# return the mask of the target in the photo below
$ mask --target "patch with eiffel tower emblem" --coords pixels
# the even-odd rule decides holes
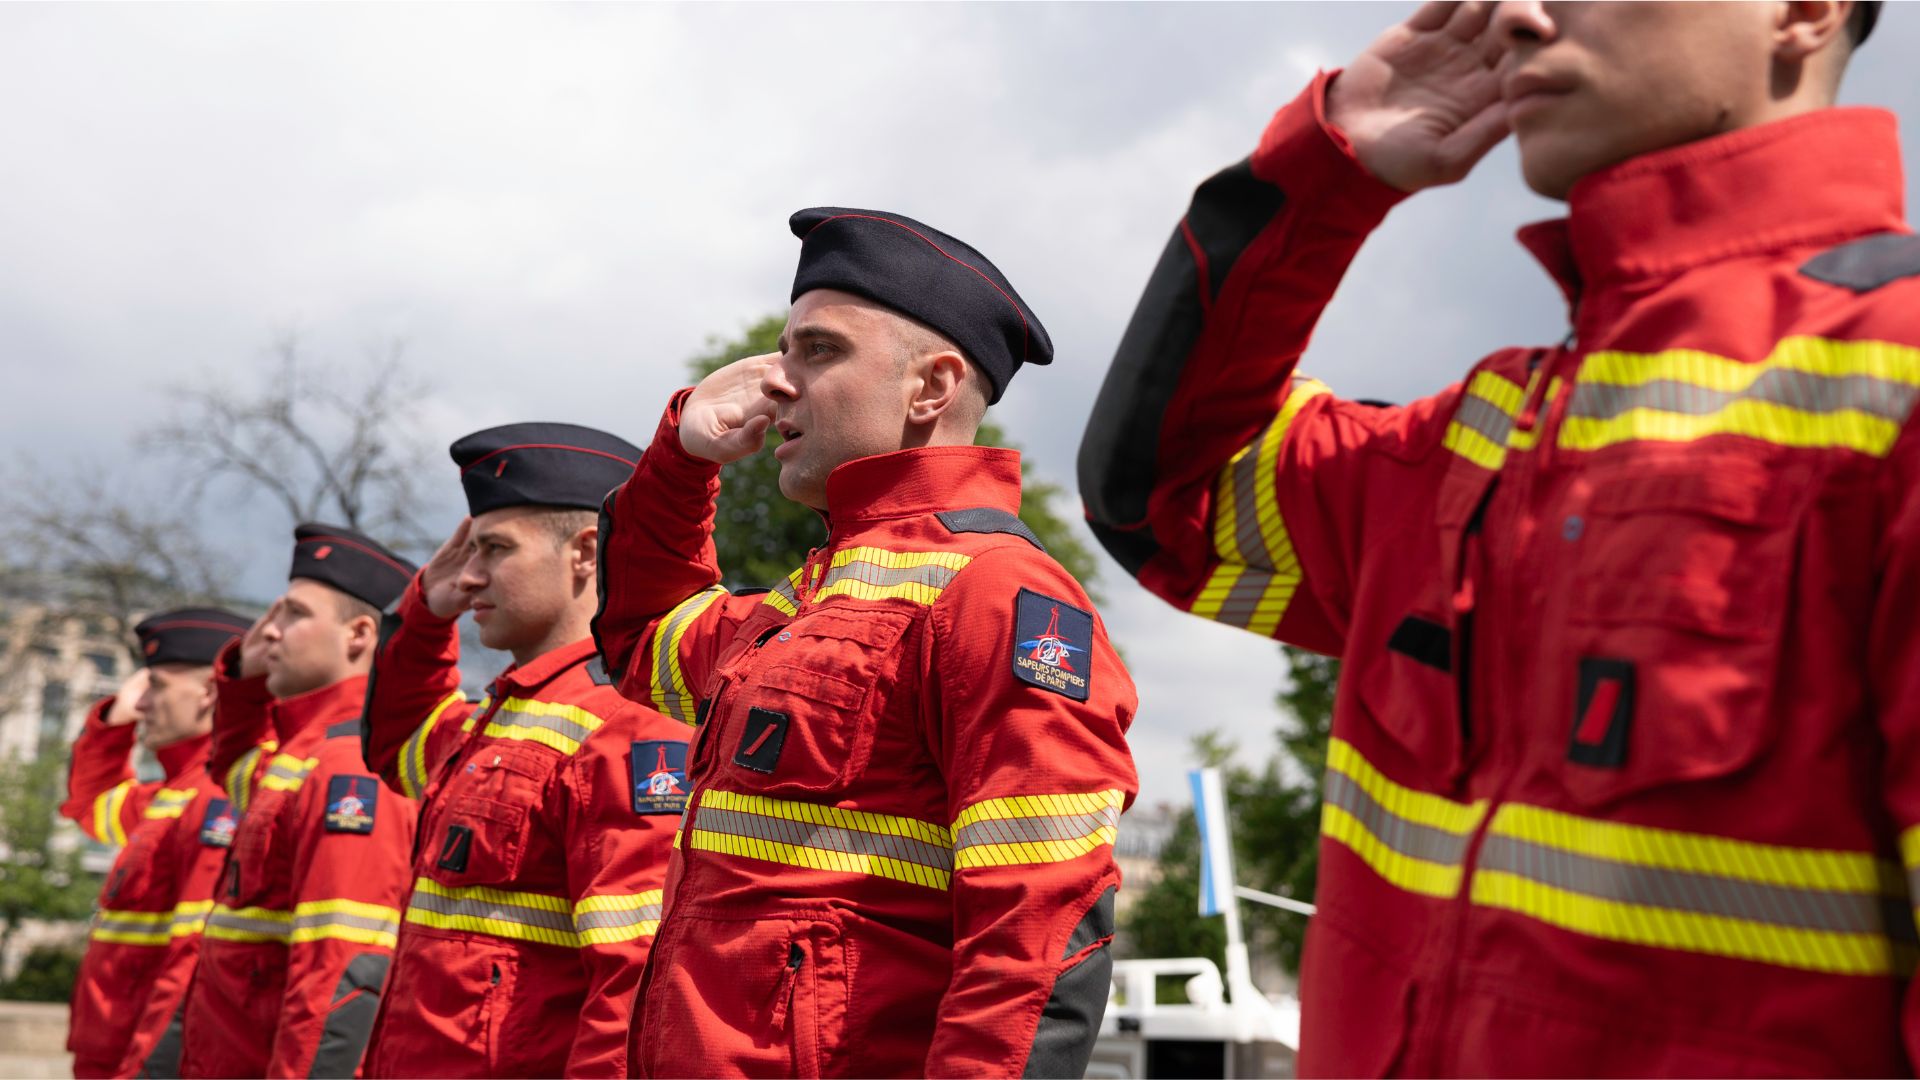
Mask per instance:
[[[1066,602],[1022,588],[1017,596],[1014,629],[1013,670],[1016,677],[1028,684],[1081,701],[1088,700],[1090,688],[1093,614]]]
[[[631,742],[630,761],[634,813],[641,815],[679,814],[684,811],[688,796],[687,761],[688,743],[666,739]]]

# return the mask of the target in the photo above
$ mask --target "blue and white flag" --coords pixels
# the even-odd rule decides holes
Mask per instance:
[[[1189,771],[1199,836],[1201,857],[1199,901],[1199,913],[1203,916],[1221,915],[1236,901],[1229,825],[1220,772],[1216,767]]]

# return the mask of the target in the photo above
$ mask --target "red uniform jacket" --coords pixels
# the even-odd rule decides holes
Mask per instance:
[[[668,880],[666,912],[636,1019],[633,1070],[641,1075],[1079,1075],[1109,995],[1115,824],[1138,787],[1124,737],[1136,705],[1135,689],[1078,584],[1042,551],[1018,519],[1020,473],[1017,453],[969,446],[906,451],[850,462],[831,474],[829,540],[771,593],[727,595],[710,541],[719,468],[681,450],[675,403],[629,482],[610,496],[601,523],[602,610],[595,631],[624,692],[700,727],[693,754],[693,791]]]
[[[75,1076],[133,1075],[145,1069],[167,1074],[178,1068],[178,1012],[185,985],[191,975],[225,850],[224,835],[206,830],[225,813],[226,801],[206,770],[209,740],[203,737],[176,743],[157,751],[166,779],[138,784],[130,761],[135,739],[135,725],[106,726],[103,720],[114,699],[108,698],[95,705],[72,751],[68,801],[61,810],[98,841],[122,846],[103,888],[72,999],[68,1049],[74,1053]]]
[[[361,757],[359,714],[367,683],[360,675],[287,700],[268,699],[262,678],[231,678],[237,642],[216,663],[217,710],[212,764],[242,815],[212,913],[185,1014],[184,1076],[352,1076],[359,1065],[393,948],[407,885],[416,806],[367,773]]]
[[[459,690],[457,623],[433,616],[415,583],[399,607],[400,624],[379,653],[366,711],[368,763],[403,792],[423,799],[422,835],[389,986],[367,1060],[367,1073],[380,1076],[625,1076],[632,1001],[658,921],[671,840],[686,798],[686,726],[620,697],[585,638],[502,673],[479,704],[468,704]]]
[[[1128,331],[1082,452],[1082,486],[1102,540],[1153,590],[1187,611],[1344,657],[1326,779],[1318,899],[1302,973],[1302,1071],[1327,1074],[1889,1074],[1910,1072],[1914,927],[1903,872],[1920,854],[1920,440],[1911,431],[1920,381],[1920,242],[1906,234],[1893,118],[1877,110],[1829,110],[1645,155],[1583,179],[1571,192],[1569,217],[1521,233],[1571,299],[1573,331],[1561,346],[1497,351],[1454,388],[1400,408],[1343,401],[1295,373],[1295,361],[1354,252],[1399,196],[1366,173],[1322,118],[1325,78],[1277,115],[1252,158],[1202,185]]]

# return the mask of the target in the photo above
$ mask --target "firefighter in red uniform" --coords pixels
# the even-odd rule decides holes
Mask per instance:
[[[422,800],[421,840],[389,985],[367,1060],[367,1074],[379,1076],[625,1076],[632,1001],[656,927],[673,832],[686,800],[686,726],[620,696],[599,659],[588,630],[596,602],[597,507],[630,472],[641,450],[614,436],[571,424],[523,423],[480,431],[452,445],[471,515],[424,568],[399,605],[397,627],[379,650],[366,708],[368,764],[402,792]],[[457,616],[471,610],[484,645],[515,657],[479,703],[468,703],[459,690]]]
[[[1920,245],[1904,224],[1894,118],[1879,110],[1830,108],[1843,65],[1875,13],[1846,3],[1428,5],[1277,114],[1250,159],[1201,185],[1125,335],[1082,448],[1082,486],[1098,535],[1144,584],[1184,610],[1344,658],[1328,758],[1318,900],[1301,975],[1303,1074],[1908,1075],[1920,1025],[1907,988],[1916,942],[1906,872],[1920,860],[1920,434]],[[1530,187],[1568,203],[1569,216],[1521,232],[1571,300],[1572,333],[1559,346],[1496,351],[1453,388],[1401,408],[1341,401],[1294,366],[1357,247],[1405,192],[1459,179],[1511,126]]]
[[[367,772],[361,755],[359,718],[382,611],[399,597],[416,568],[359,532],[337,526],[304,524],[297,527],[289,587],[244,639],[228,646],[216,662],[217,707],[211,765],[241,815],[185,1008],[183,1075],[210,1077],[353,1076],[365,1045],[393,948],[407,886],[416,807]]]
[[[822,208],[796,213],[790,226],[804,240],[781,355],[740,360],[676,396],[632,478],[609,497],[602,516],[602,603],[595,634],[624,691],[698,727],[691,771],[694,786],[667,884],[666,911],[636,1014],[632,1068],[641,1075],[1073,1075],[1084,1070],[1109,992],[1116,869],[1110,844],[1137,782],[1124,737],[1137,699],[1083,591],[1021,523],[1018,454],[971,445],[980,417],[1021,364],[1051,361],[1047,334],[996,269],[968,245],[897,214]],[[771,592],[727,594],[710,539],[721,463],[751,454],[777,426],[782,491],[828,519],[827,541]]]
[[[227,802],[206,768],[213,709],[212,661],[221,648],[246,630],[249,620],[221,609],[189,608],[154,615],[134,627],[146,665],[113,696],[95,704],[72,751],[68,800],[60,810],[97,841],[122,846],[104,885],[72,997],[69,1043],[75,1077],[175,1075],[179,1066],[178,1007],[198,951],[200,938],[226,848],[219,838],[206,840],[205,825],[225,815]],[[136,740],[157,756],[165,778],[145,783],[136,780],[130,757]]]

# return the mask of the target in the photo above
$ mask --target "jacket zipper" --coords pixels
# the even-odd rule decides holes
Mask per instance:
[[[775,1031],[784,1031],[791,1012],[793,998],[797,988],[797,979],[805,959],[805,953],[798,942],[790,942],[788,959],[777,987],[773,1004],[772,1023]]]

